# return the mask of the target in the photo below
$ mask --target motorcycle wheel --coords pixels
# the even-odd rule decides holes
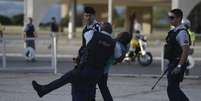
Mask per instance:
[[[141,52],[138,56],[138,63],[143,66],[147,66],[151,64],[153,60],[152,54],[149,52],[148,52],[144,55],[141,54]]]

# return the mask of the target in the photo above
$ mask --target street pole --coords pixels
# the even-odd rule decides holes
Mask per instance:
[[[52,41],[52,47],[53,45],[52,50],[52,67],[54,70],[54,74],[58,73],[57,72],[57,50],[56,37],[55,33],[52,33],[52,39],[51,37]]]
[[[108,22],[112,24],[112,0],[108,0]]]

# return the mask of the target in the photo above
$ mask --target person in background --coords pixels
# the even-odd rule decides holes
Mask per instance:
[[[36,31],[35,33],[35,28],[33,24],[33,20],[30,16],[28,19],[28,24],[25,25],[24,32],[25,32],[24,37],[26,45],[26,48],[30,47],[35,51],[36,50],[35,45],[35,39],[37,36]],[[32,61],[35,61],[35,58],[33,58]],[[32,39],[29,39],[30,38]]]
[[[51,30],[50,35],[52,38],[55,34],[56,38],[56,44],[58,41],[57,42],[58,38],[57,40],[58,36],[59,27],[56,21],[55,17],[53,17],[51,18],[50,27],[50,32]],[[51,43],[48,47],[49,50],[51,47]]]

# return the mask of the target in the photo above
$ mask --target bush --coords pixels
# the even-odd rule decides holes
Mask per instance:
[[[60,25],[64,27],[67,27],[68,25],[69,20],[69,16],[67,14],[65,17],[61,19]]]
[[[12,24],[15,25],[23,25],[24,18],[24,14],[16,14],[18,15],[14,15],[12,18]]]
[[[11,25],[12,23],[11,19],[9,17],[2,15],[0,15],[0,23],[4,25]]]

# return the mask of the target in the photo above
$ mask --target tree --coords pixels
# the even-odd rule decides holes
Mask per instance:
[[[68,25],[69,20],[69,16],[67,14],[65,17],[61,19],[60,25],[64,27],[67,27]]]
[[[0,23],[4,25],[11,25],[12,23],[11,19],[9,17],[2,15],[0,15]]]
[[[16,14],[18,15],[14,15],[12,18],[12,23],[15,25],[23,25],[24,18],[24,14]]]

